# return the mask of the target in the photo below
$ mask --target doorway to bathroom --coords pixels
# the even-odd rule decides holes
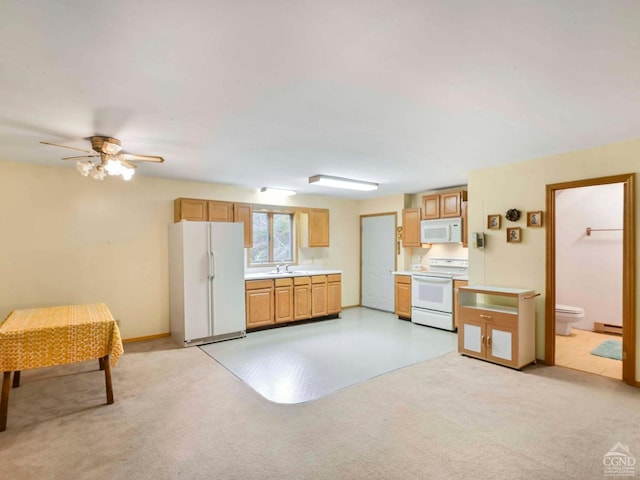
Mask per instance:
[[[564,366],[621,379],[635,385],[635,197],[634,174],[622,175],[547,185],[547,268],[545,322],[545,350],[546,364]]]

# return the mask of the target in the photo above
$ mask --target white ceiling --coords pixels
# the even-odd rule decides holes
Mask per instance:
[[[91,134],[119,137],[126,152],[165,156],[165,164],[140,164],[138,174],[255,187],[286,187],[302,192],[364,198],[465,184],[471,170],[640,137],[640,0],[328,0],[316,1],[294,0],[2,0],[0,7],[0,159],[58,165],[72,151],[39,144],[40,140],[87,148]],[[379,191],[369,193],[330,190],[307,184],[308,177],[319,173],[381,183]]]

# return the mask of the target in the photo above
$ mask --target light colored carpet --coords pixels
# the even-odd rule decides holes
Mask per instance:
[[[386,374],[311,402],[289,405],[273,403],[263,398],[197,348],[175,348],[167,340],[130,344],[113,373],[116,403],[105,406],[103,376],[94,362],[24,372],[22,386],[11,391],[8,430],[0,434],[0,477],[8,479],[286,479],[603,479],[603,456],[620,441],[636,458],[640,457],[640,390],[615,380],[556,367],[532,366],[520,372],[451,353]]]
[[[249,333],[246,338],[214,343],[199,347],[266,399],[280,403],[298,403],[316,399],[340,389],[409,365],[457,350],[457,334],[450,332],[398,320],[394,315],[366,308],[352,308],[342,312],[342,318],[301,324]]]

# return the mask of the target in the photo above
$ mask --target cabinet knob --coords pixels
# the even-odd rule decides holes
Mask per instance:
[[[480,313],[480,318],[484,318],[491,319],[492,317],[491,315],[481,314]]]
[[[487,347],[491,347],[491,338],[489,335],[487,338]]]

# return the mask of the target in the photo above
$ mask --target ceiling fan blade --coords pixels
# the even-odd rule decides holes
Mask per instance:
[[[39,143],[54,146],[71,149],[76,150],[83,152],[92,154],[96,152],[91,150],[87,150],[79,148],[63,145],[42,141]]]
[[[122,161],[122,160],[131,161],[139,161],[156,162],[160,163],[164,162],[164,158],[159,156],[138,155],[134,154],[122,153],[117,155],[117,158]]]
[[[68,157],[62,158],[62,160],[66,160],[84,158],[98,157],[101,155],[84,155],[82,156],[78,156]]]
[[[137,168],[137,165],[134,164],[126,160],[122,159],[120,159],[121,164],[122,164],[130,168]]]

